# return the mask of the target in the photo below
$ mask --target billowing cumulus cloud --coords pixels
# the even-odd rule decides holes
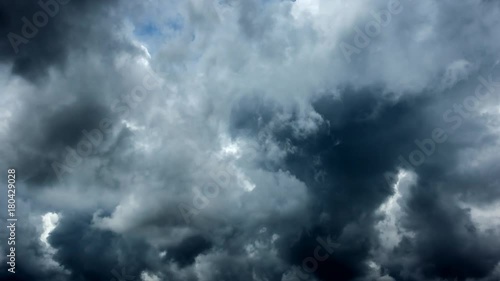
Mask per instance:
[[[120,281],[181,280],[204,281],[221,280],[264,281],[332,280],[347,281],[491,281],[500,279],[499,107],[500,75],[500,4],[494,1],[312,0],[145,1],[134,3],[127,1],[42,0],[38,1],[4,1],[0,6],[0,80],[3,87],[0,117],[1,169],[16,168],[16,274],[9,272],[9,232],[1,231],[1,280]],[[9,215],[2,210],[2,222]]]

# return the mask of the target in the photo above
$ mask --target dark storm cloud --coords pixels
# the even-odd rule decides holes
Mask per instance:
[[[56,175],[53,170],[52,163],[55,161],[62,161],[68,152],[67,148],[75,149],[79,141],[86,137],[84,132],[88,133],[96,128],[99,128],[99,124],[107,113],[101,105],[93,103],[78,102],[58,109],[46,116],[38,116],[39,123],[33,122],[24,126],[19,126],[26,130],[30,130],[37,133],[29,140],[32,151],[22,151],[25,155],[18,160],[21,162],[13,164],[20,169],[32,171],[33,175],[29,182],[35,181],[39,184],[45,183],[46,180],[56,179]],[[15,141],[15,143],[25,142],[23,139]]]
[[[493,232],[482,232],[471,218],[470,210],[459,205],[456,198],[477,204],[486,204],[499,198],[494,186],[498,181],[498,168],[496,164],[477,167],[460,168],[465,160],[462,155],[467,151],[475,150],[498,146],[498,137],[491,132],[482,118],[473,112],[469,113],[474,116],[463,120],[464,124],[455,131],[447,127],[449,134],[449,140],[438,147],[436,152],[422,165],[414,169],[419,177],[416,185],[411,189],[411,195],[405,203],[406,214],[402,221],[402,226],[416,234],[413,239],[405,238],[395,250],[388,265],[396,279],[411,280],[417,276],[421,278],[442,278],[448,280],[465,280],[469,278],[484,278],[490,275],[500,260],[498,240]],[[407,274],[410,267],[417,274]],[[458,102],[466,95],[458,95]]]
[[[353,90],[348,88],[340,91],[340,98],[323,97],[312,103],[316,111],[327,121],[318,133],[304,139],[295,137],[293,133],[294,122],[272,129],[272,137],[282,146],[290,145],[297,149],[288,155],[281,169],[286,169],[305,182],[316,199],[316,215],[312,216],[316,226],[305,232],[289,251],[287,242],[283,247],[284,257],[294,264],[300,265],[304,258],[312,255],[316,238],[331,235],[339,246],[328,261],[320,263],[315,273],[322,281],[334,276],[340,280],[350,280],[367,274],[366,262],[370,259],[372,249],[378,247],[378,237],[372,226],[380,219],[375,215],[378,208],[393,192],[390,185],[396,183],[386,174],[395,172],[398,167],[413,170],[421,177],[407,204],[407,217],[402,225],[418,235],[415,240],[404,240],[399,247],[404,247],[405,243],[414,243],[412,250],[400,250],[409,255],[408,259],[416,258],[423,264],[411,264],[423,273],[425,278],[481,278],[487,276],[500,260],[499,253],[486,245],[496,248],[494,240],[490,235],[478,234],[466,210],[459,207],[453,198],[455,194],[468,195],[471,182],[478,186],[481,194],[494,192],[488,187],[498,181],[491,171],[489,176],[479,179],[485,172],[475,170],[463,175],[456,170],[460,162],[459,153],[477,146],[483,147],[496,144],[496,138],[479,119],[464,119],[460,129],[455,132],[450,128],[454,123],[442,118],[442,114],[454,103],[470,96],[471,92],[454,89],[442,94],[433,92],[423,93],[414,97],[405,97],[395,101],[389,95],[384,99],[382,93],[376,89]],[[409,153],[415,150],[415,141],[423,141],[436,127],[445,128],[450,139],[443,144],[437,144],[436,152],[428,157],[422,165],[408,167],[399,156],[407,158]],[[234,110],[233,121],[235,134],[256,130],[255,136],[260,132],[256,122],[251,120],[263,119],[262,110],[254,110],[253,114]],[[390,266],[398,280],[412,280],[413,276],[403,276],[394,266]],[[248,108],[259,108],[260,102],[244,100]],[[392,265],[403,259],[397,253],[388,263]],[[322,213],[329,214],[324,221],[318,221]],[[471,254],[475,255],[474,262],[467,262]],[[321,171],[325,173],[322,177],[317,177]],[[270,129],[263,125],[260,130]]]
[[[0,43],[0,59],[8,63],[12,63],[12,71],[29,79],[34,79],[46,73],[51,66],[62,67],[70,50],[84,48],[92,38],[87,37],[93,26],[86,23],[91,22],[97,24],[101,21],[98,15],[106,14],[106,7],[110,4],[118,2],[113,0],[105,1],[75,0],[58,0],[26,1],[3,1],[0,5],[0,32],[2,36]]]
[[[111,29],[102,27],[112,24],[112,17],[109,13],[111,5],[116,5],[119,1],[94,1],[84,0],[62,1],[48,0],[50,1],[5,1],[0,4],[0,29],[2,34],[0,57],[4,63],[11,64],[13,73],[21,76],[39,85],[39,90],[30,97],[21,108],[24,114],[17,110],[13,126],[20,128],[12,136],[8,145],[15,147],[19,154],[13,165],[25,171],[30,170],[29,182],[44,185],[57,179],[52,164],[56,161],[63,162],[68,153],[67,148],[75,149],[79,141],[86,137],[82,132],[96,129],[105,117],[116,125],[114,116],[105,98],[116,94],[105,92],[104,83],[94,81],[99,77],[92,77],[91,73],[80,72],[76,81],[69,87],[60,84],[55,86],[50,82],[49,69],[67,70],[82,67],[76,60],[67,61],[68,57],[87,52],[101,55],[104,62],[111,63],[114,56],[109,54],[126,50],[136,54],[137,50],[131,43],[116,37]],[[12,42],[14,34],[21,36],[28,41],[17,45]],[[109,79],[120,79],[117,74],[104,70]],[[46,17],[46,23],[32,26]],[[86,78],[93,79],[95,84],[86,83]]]
[[[84,160],[102,157],[111,154],[130,138],[130,131],[120,125],[116,114],[108,108],[94,100],[84,98],[76,102],[58,107],[45,113],[39,113],[36,120],[28,121],[31,117],[19,119],[17,126],[20,128],[9,144],[13,147],[25,144],[17,149],[19,154],[17,158],[11,160],[12,165],[20,170],[29,171],[29,174],[22,175],[22,179],[27,181],[30,187],[34,185],[39,186],[46,186],[63,180],[67,173],[72,173]],[[25,137],[32,133],[30,139]]]
[[[307,235],[303,234],[301,238],[289,253],[290,261],[299,265],[305,257],[311,256],[317,236],[325,237],[330,234],[340,246],[327,261],[320,264],[315,274],[321,279],[326,279],[330,276],[335,276],[341,280],[350,280],[364,275],[366,269],[364,264],[375,241],[373,227],[375,220],[373,213],[378,207],[392,192],[383,173],[396,170],[398,154],[411,147],[411,143],[423,128],[418,125],[422,118],[421,108],[426,102],[425,98],[410,99],[393,104],[389,101],[380,100],[380,91],[367,89],[360,91],[347,89],[342,92],[342,101],[335,100],[330,97],[321,98],[314,103],[316,110],[327,122],[318,133],[304,139],[298,139],[292,134],[293,122],[280,128],[273,132],[278,143],[291,145],[298,150],[288,155],[282,168],[289,170],[301,180],[305,182],[316,199],[315,212],[312,218],[315,222],[314,230]],[[328,214],[327,220],[320,223],[319,219],[322,212]],[[320,172],[326,173],[323,179],[317,178]],[[287,251],[288,245],[284,244],[282,250]]]
[[[211,242],[200,236],[192,236],[186,238],[178,244],[171,247],[167,248],[168,257],[173,259],[176,262],[182,267],[192,264],[194,262],[194,258],[196,257],[205,251],[211,248]]]
[[[132,277],[135,279],[139,278],[141,271],[148,268],[148,263],[152,265],[151,260],[154,260],[153,255],[157,254],[143,241],[131,238],[125,238],[110,232],[96,229],[91,226],[91,217],[79,214],[65,216],[62,218],[59,225],[50,235],[49,242],[58,251],[54,256],[54,260],[60,263],[63,267],[71,272],[71,280],[91,280],[108,281],[113,279],[128,278]]]
[[[17,207],[18,217],[23,217],[24,220],[18,220],[16,223],[16,236],[15,245],[9,245],[16,247],[16,262],[15,275],[6,270],[10,267],[5,259],[0,266],[0,280],[24,281],[31,280],[50,281],[48,280],[62,281],[66,280],[65,275],[61,270],[52,264],[48,258],[45,246],[40,239],[41,229],[36,226],[33,222],[40,222],[40,213],[36,210],[26,200],[17,200]],[[9,233],[2,231],[0,236],[3,241],[6,241]],[[6,211],[1,211],[2,220],[6,220],[7,216]],[[18,183],[18,186],[21,190],[25,185]],[[7,196],[7,192],[1,194]]]
[[[481,81],[477,79],[499,71],[493,70],[498,50],[498,3],[491,1],[402,1],[403,11],[348,65],[336,47],[355,26],[365,24],[372,12],[387,6],[385,2],[348,1],[227,1],[174,3],[158,1],[131,4],[124,1],[70,1],[64,5],[25,43],[19,44],[17,54],[7,36],[11,32],[22,35],[25,16],[30,21],[42,9],[37,1],[8,1],[0,4],[0,31],[6,34],[0,46],[0,59],[16,75],[4,72],[8,104],[5,124],[0,122],[0,135],[7,165],[15,165],[21,175],[31,173],[19,196],[32,204],[33,221],[19,229],[24,243],[18,252],[30,258],[20,258],[18,280],[199,280],[253,280],[286,281],[285,274],[296,280],[385,281],[491,281],[499,275],[498,226],[477,215],[479,208],[493,206],[498,200],[498,91],[494,91],[464,118],[454,105],[467,103]],[[53,162],[67,164],[68,149],[76,150],[88,132],[99,128],[106,117],[112,122],[115,130],[61,181],[54,172]],[[164,77],[171,93],[153,89],[139,105],[123,98],[154,69],[168,69]],[[152,56],[135,35],[134,12],[156,24],[159,34],[176,34],[152,49],[160,49]],[[40,215],[56,211],[61,219],[48,238],[53,254],[40,242]],[[447,140],[428,146],[437,128],[445,132]],[[182,27],[168,25],[170,13],[182,18]],[[180,207],[183,203],[196,213],[187,221]],[[408,183],[397,182],[398,169],[406,170]],[[318,246],[328,257],[320,261],[317,257]],[[393,245],[388,246],[382,235],[390,236]],[[380,227],[389,221],[395,229]],[[411,165],[419,154],[422,162]],[[44,259],[58,266],[46,266]]]
[[[439,187],[419,182],[412,190],[412,196],[407,203],[407,216],[403,222],[404,227],[414,232],[416,237],[412,239],[405,238],[394,250],[388,265],[391,272],[396,279],[411,280],[413,273],[406,277],[409,267],[416,273],[421,275],[425,278],[442,278],[446,280],[465,280],[469,278],[482,278],[488,276],[500,260],[499,244],[494,235],[486,233],[480,233],[471,220],[468,210],[458,207],[450,198],[446,191],[447,185]]]

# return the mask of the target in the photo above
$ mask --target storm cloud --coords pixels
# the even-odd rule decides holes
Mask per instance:
[[[0,118],[1,170],[16,169],[16,274],[7,271],[8,233],[1,230],[1,280],[116,281],[186,280],[301,281],[492,281],[500,279],[499,101],[500,81],[500,3],[483,0],[451,1],[365,0],[278,0],[176,1],[73,0],[5,1],[0,4],[0,80],[2,91]],[[0,215],[5,222],[8,214],[5,208]]]

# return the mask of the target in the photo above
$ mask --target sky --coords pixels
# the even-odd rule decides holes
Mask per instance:
[[[500,281],[500,21],[500,2],[491,0],[148,0],[3,0],[0,4],[0,170],[2,174],[0,250],[0,280],[51,281]],[[11,273],[7,202],[9,169],[15,169],[15,273]]]

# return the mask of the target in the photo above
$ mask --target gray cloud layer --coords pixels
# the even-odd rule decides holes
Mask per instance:
[[[146,280],[243,280],[468,281],[491,281],[500,279],[500,209],[498,142],[498,118],[500,5],[494,1],[414,1],[406,0],[368,1],[322,0],[166,1],[39,1],[6,1],[0,5],[0,79],[4,90],[0,115],[1,169],[17,169],[18,232],[16,275],[8,274],[5,254],[0,259],[2,280]],[[23,34],[27,20],[34,24],[42,10],[48,20],[33,33]]]

